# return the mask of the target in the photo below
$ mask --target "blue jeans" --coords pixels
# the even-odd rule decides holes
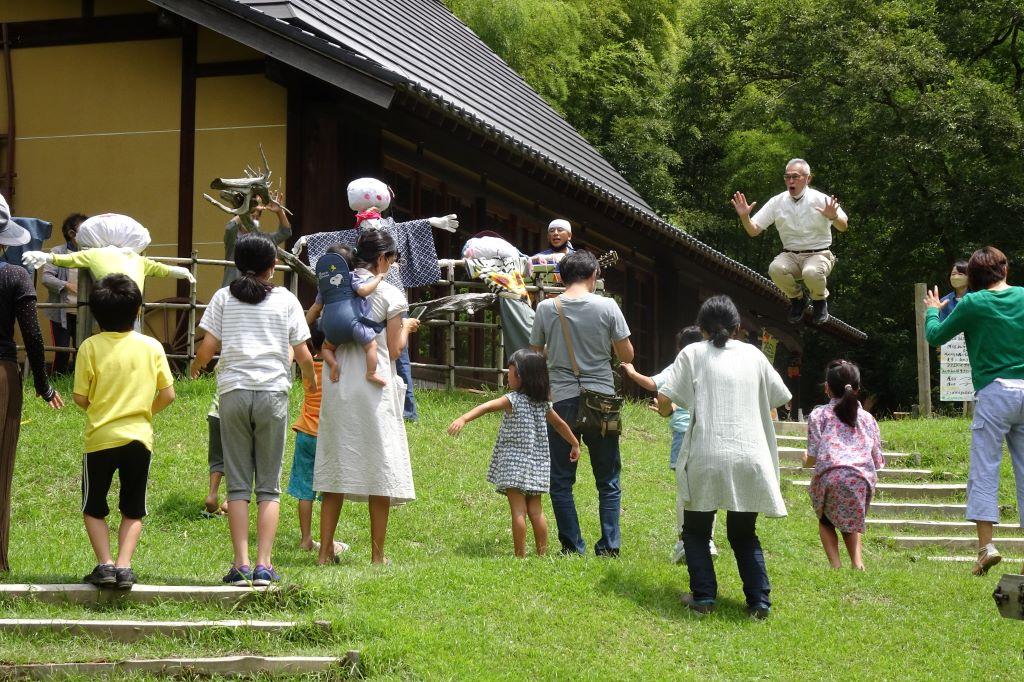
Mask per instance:
[[[678,457],[685,434],[686,433],[672,430],[672,439],[670,449],[670,469],[675,470]]]
[[[770,608],[770,587],[763,553],[755,528],[757,513],[728,511],[726,520],[728,540],[734,552],[748,608]],[[683,539],[686,556],[691,592],[695,600],[716,600],[718,591],[717,580],[709,546],[715,517],[715,511],[703,512],[685,510],[684,515]]]
[[[617,554],[620,546],[620,530],[619,523],[621,495],[620,481],[621,465],[618,436],[584,436],[583,441],[587,446],[599,499],[599,513],[602,535],[594,547],[596,554]],[[547,430],[551,460],[550,481],[550,495],[562,551],[584,554],[587,548],[582,537],[572,490],[576,480],[577,462],[569,462],[570,445],[548,424]],[[579,403],[579,396],[554,403],[553,410],[570,426],[575,424]]]
[[[414,396],[410,359],[408,347],[405,347],[395,362],[398,375],[402,377],[407,386],[403,417],[407,420],[412,421],[418,421],[418,411]]]

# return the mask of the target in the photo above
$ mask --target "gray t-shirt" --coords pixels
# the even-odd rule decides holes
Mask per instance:
[[[584,388],[607,393],[615,393],[611,364],[612,343],[630,337],[629,328],[620,309],[613,299],[591,294],[578,298],[560,297],[572,340],[576,361],[580,370],[580,382]],[[573,371],[554,299],[547,299],[538,305],[530,339],[531,346],[546,347],[553,403],[579,396],[580,389]]]

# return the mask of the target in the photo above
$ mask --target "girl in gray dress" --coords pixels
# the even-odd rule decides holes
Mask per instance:
[[[458,435],[467,423],[487,413],[502,411],[503,415],[487,476],[488,482],[494,484],[498,493],[506,495],[510,506],[515,557],[525,557],[526,516],[530,519],[535,538],[537,555],[545,555],[549,532],[539,496],[549,491],[550,463],[547,433],[548,424],[571,445],[570,460],[576,462],[580,455],[579,442],[569,426],[552,410],[546,358],[535,351],[523,349],[515,352],[508,362],[508,384],[512,391],[502,397],[480,405],[452,422],[448,429],[450,436]]]

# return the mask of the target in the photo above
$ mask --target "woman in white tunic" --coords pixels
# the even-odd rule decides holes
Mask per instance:
[[[369,502],[372,563],[385,563],[384,545],[390,508],[415,499],[408,444],[403,417],[405,384],[395,371],[395,359],[406,345],[409,334],[419,328],[417,319],[402,320],[408,306],[403,292],[384,280],[369,298],[371,309],[370,318],[377,322],[386,322],[386,328],[377,336],[378,374],[387,383],[383,388],[366,380],[365,353],[358,344],[346,344],[335,349],[341,379],[330,382],[328,366],[324,365],[322,380],[322,403],[312,486],[323,495],[320,522],[320,564],[336,562],[334,536],[344,500]],[[357,272],[365,276],[386,272],[397,256],[394,240],[385,231],[363,230],[357,242]]]
[[[717,597],[717,583],[709,547],[716,509],[727,509],[727,535],[736,557],[750,615],[764,619],[770,610],[769,585],[763,553],[754,527],[758,513],[780,518],[787,514],[779,483],[779,465],[771,410],[790,401],[791,394],[768,360],[755,346],[732,339],[740,324],[740,316],[733,302],[724,295],[705,300],[696,320],[707,341],[686,346],[666,373],[658,398],[662,413],[668,416],[673,402],[690,410],[691,423],[683,442],[676,469],[678,502],[684,509],[683,538],[689,572],[691,593],[682,596],[684,604],[699,612],[712,611]]]

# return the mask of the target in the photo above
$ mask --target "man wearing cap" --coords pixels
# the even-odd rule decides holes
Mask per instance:
[[[774,223],[782,241],[783,250],[769,266],[769,274],[772,280],[790,300],[789,322],[799,322],[806,308],[806,298],[798,280],[803,280],[812,300],[813,312],[812,322],[817,325],[824,324],[829,318],[826,300],[828,296],[827,279],[837,259],[830,250],[832,239],[831,226],[844,233],[848,226],[847,217],[835,196],[829,196],[809,186],[813,176],[809,165],[804,159],[794,158],[787,163],[784,178],[787,190],[773,197],[751,218],[751,211],[758,202],[748,203],[743,193],[737,191],[732,199],[732,203],[749,237],[756,237]]]
[[[7,263],[3,258],[6,247],[21,246],[31,241],[31,234],[12,220],[6,200],[0,195],[0,571],[8,571],[8,540],[10,521],[10,499],[16,447],[20,431],[22,403],[22,383],[14,334],[15,320],[19,325],[33,377],[36,394],[55,408],[63,407],[62,397],[49,383],[46,373],[42,336],[39,328],[36,307],[36,291],[31,277],[25,269]]]

